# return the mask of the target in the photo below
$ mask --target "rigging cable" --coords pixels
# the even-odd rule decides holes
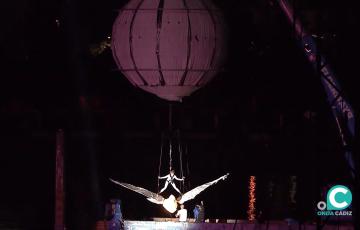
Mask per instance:
[[[169,170],[170,170],[174,169],[172,167],[172,143],[170,138],[169,143]]]
[[[161,139],[161,143],[160,156],[159,160],[158,175],[157,184],[158,190],[158,194],[160,190],[160,180],[159,178],[161,175],[160,176],[161,172],[161,167],[162,161],[163,149],[164,135],[162,132]]]
[[[168,123],[169,127],[169,135],[170,133],[169,142],[169,149],[170,147],[169,154],[169,170],[172,170],[172,142],[171,138],[172,138],[171,136],[173,127],[172,122],[172,114],[173,108],[172,110],[172,105],[170,102],[169,107],[169,112],[168,117],[169,121],[168,119],[169,125]]]
[[[180,177],[183,178],[184,178],[183,168],[182,157],[182,147],[181,143],[182,144],[180,136],[180,134],[179,129],[177,133],[178,139],[178,149],[179,153],[180,167]],[[184,191],[184,181],[185,180],[181,181],[180,185],[180,189],[183,193]]]
[[[187,184],[188,188],[191,188],[191,184],[189,179],[190,173],[189,163],[188,150],[188,146],[186,143],[185,147],[186,163],[186,170],[188,178],[187,179]]]

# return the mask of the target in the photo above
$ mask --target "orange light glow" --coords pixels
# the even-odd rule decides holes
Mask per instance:
[[[254,176],[250,176],[249,185],[249,202],[247,214],[248,214],[248,220],[250,221],[254,221],[256,218],[256,182],[256,177]]]

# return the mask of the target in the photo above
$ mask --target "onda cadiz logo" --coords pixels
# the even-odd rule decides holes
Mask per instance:
[[[352,215],[352,211],[348,210],[344,210],[346,209],[351,205],[352,199],[352,194],[350,190],[350,189],[345,186],[341,185],[337,185],[335,186],[334,186],[328,191],[327,196],[327,200],[326,202],[322,201],[318,202],[317,206],[318,210],[317,215],[322,216],[347,216]]]

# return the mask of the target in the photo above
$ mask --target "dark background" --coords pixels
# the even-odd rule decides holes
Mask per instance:
[[[16,0],[2,3],[0,46],[1,69],[0,100],[0,223],[4,225],[16,225],[31,229],[49,229],[53,226],[55,133],[59,127],[65,130],[67,209],[68,229],[88,229],[93,221],[103,218],[104,204],[111,198],[122,199],[124,216],[129,219],[143,219],[154,216],[168,216],[160,206],[152,205],[141,196],[110,183],[106,178],[110,177],[156,191],[161,138],[161,133],[168,128],[168,102],[133,87],[117,69],[109,49],[95,56],[91,51],[110,36],[113,21],[126,1],[72,0],[41,0],[36,1]],[[330,184],[349,184],[350,179],[336,127],[319,78],[310,66],[296,43],[292,28],[276,3],[264,0],[217,0],[217,4],[223,11],[229,27],[229,55],[224,70],[208,85],[180,103],[173,103],[174,127],[180,130],[184,141],[188,147],[188,155],[185,160],[191,170],[186,179],[194,186],[209,181],[228,172],[232,173],[227,181],[214,186],[187,205],[190,213],[194,204],[204,199],[208,218],[246,218],[249,175],[257,175],[257,209],[265,212],[269,219],[283,219],[290,216],[303,221],[313,221],[315,205],[320,199],[321,188]],[[359,95],[356,77],[358,77],[359,23],[358,7],[351,1],[295,1],[298,15],[312,34],[321,36],[319,47],[331,64],[351,104],[358,110]],[[297,176],[298,188],[295,207],[290,208],[288,202],[288,182],[291,175]],[[275,198],[269,199],[269,182],[275,183]],[[304,114],[314,114],[309,118]]]

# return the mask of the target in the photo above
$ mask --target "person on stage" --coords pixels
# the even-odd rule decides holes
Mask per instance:
[[[204,203],[205,202],[201,201],[199,207],[199,213],[198,218],[199,222],[205,222],[205,208]]]
[[[194,209],[193,210],[193,211],[195,222],[199,222],[199,215],[200,209],[199,205],[196,205]]]
[[[205,220],[205,209],[203,201],[201,201],[200,206],[198,203],[195,207],[193,211],[194,212],[194,216],[195,222],[204,222]]]
[[[186,222],[187,220],[187,209],[185,209],[183,203],[180,207],[180,211],[179,209],[175,216],[178,217],[179,217],[179,221],[182,222]]]

